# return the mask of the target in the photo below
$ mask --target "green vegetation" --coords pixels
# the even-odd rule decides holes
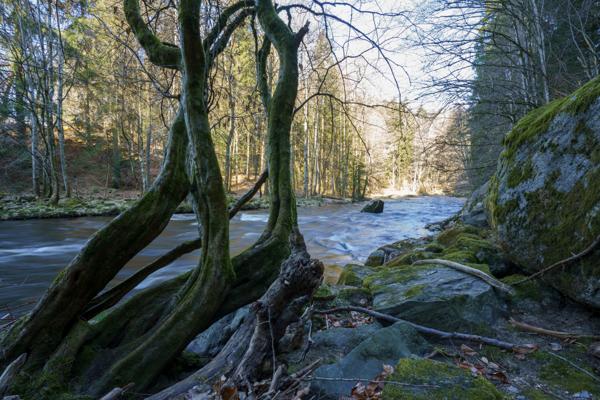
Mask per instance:
[[[382,397],[383,400],[501,400],[505,397],[498,391],[492,383],[481,377],[473,377],[469,371],[444,363],[426,359],[403,359],[395,366],[395,372],[387,378]]]

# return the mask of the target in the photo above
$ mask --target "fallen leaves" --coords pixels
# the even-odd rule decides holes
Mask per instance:
[[[352,388],[351,395],[351,399],[360,400],[380,400],[386,378],[390,376],[394,371],[394,367],[387,365],[383,365],[383,371],[379,375],[365,385],[363,382],[359,382]]]
[[[509,384],[510,382],[505,370],[502,366],[495,362],[491,361],[485,356],[479,354],[479,352],[464,344],[461,345],[459,353],[455,355],[455,362],[458,367],[470,371],[473,376],[481,376],[498,382],[502,384]]]
[[[360,326],[369,324],[373,323],[373,318],[369,316],[358,312],[352,311],[349,313],[349,317],[343,317],[329,314],[325,315],[325,320],[327,329],[340,327],[351,328],[355,328]]]

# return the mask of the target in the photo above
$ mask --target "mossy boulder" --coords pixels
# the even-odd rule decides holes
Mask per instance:
[[[490,285],[476,277],[439,265],[420,265],[383,269],[365,279],[365,285],[371,292],[373,296],[372,304],[374,309],[403,319],[444,330],[467,330],[484,333],[501,316],[505,315],[507,307],[505,302]]]
[[[383,400],[501,400],[505,398],[492,383],[481,377],[475,377],[467,370],[448,364],[427,359],[402,359],[396,366],[394,373],[388,377],[382,395]]]
[[[534,273],[556,262],[567,258],[584,250],[600,235],[600,77],[593,80],[571,95],[553,102],[532,112],[519,121],[504,141],[504,150],[500,158],[496,173],[491,180],[486,202],[492,226],[496,229],[499,241],[512,259],[527,272]],[[573,264],[556,269],[545,276],[547,282],[572,299],[600,309],[600,248],[593,253]]]
[[[319,367],[314,373],[311,387],[311,391],[321,399],[338,399],[343,397],[350,396],[352,388],[357,382],[372,379],[382,372],[384,364],[394,365],[402,358],[418,356],[423,356],[429,349],[429,343],[413,328],[405,322],[399,322],[388,327],[378,330],[373,333],[337,362]]]
[[[375,271],[370,267],[358,264],[347,264],[340,275],[338,282],[339,285],[357,286],[358,287],[362,286],[363,279]]]
[[[428,238],[420,238],[418,239],[406,239],[390,244],[382,246],[370,254],[365,262],[365,266],[376,267],[385,264],[401,256],[410,252],[416,248],[425,247],[431,240]]]

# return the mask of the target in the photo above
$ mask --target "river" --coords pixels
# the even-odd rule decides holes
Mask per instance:
[[[299,209],[299,224],[312,257],[321,259],[328,268],[326,272],[332,280],[344,264],[355,262],[363,262],[371,251],[382,245],[403,239],[427,235],[426,224],[444,219],[459,211],[463,203],[462,199],[440,196],[423,196],[386,200],[383,214],[360,213],[361,204],[335,204]],[[67,219],[49,219],[0,222],[0,317],[8,312],[16,315],[29,308],[40,297],[61,268],[65,266],[84,244],[89,236],[109,221],[109,217],[83,217]],[[182,242],[197,237],[198,233],[195,218],[191,213],[174,215],[164,232],[125,267],[116,278],[115,282],[121,281],[143,266]],[[237,254],[257,240],[267,220],[267,210],[241,211],[231,222],[230,229],[232,254]],[[143,288],[176,275],[191,268],[196,264],[199,250],[184,256],[147,278],[137,289]]]

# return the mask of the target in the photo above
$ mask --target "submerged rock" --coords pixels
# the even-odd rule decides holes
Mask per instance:
[[[368,203],[362,208],[361,212],[366,213],[382,213],[384,209],[384,203],[383,201],[378,199],[379,200],[373,200]]]
[[[492,177],[486,204],[492,225],[497,231],[499,241],[513,260],[529,273],[533,273],[584,250],[600,235],[600,77],[590,82],[571,95],[533,111],[522,119],[505,139],[505,149],[500,158],[496,174]],[[578,261],[547,273],[544,280],[574,300],[600,309],[600,248],[593,253]]]
[[[372,379],[382,372],[384,364],[394,365],[402,358],[417,356],[422,356],[429,350],[429,345],[414,328],[403,322],[399,322],[391,326],[379,330],[372,334],[336,363],[320,366],[313,374],[313,381],[310,391],[318,395],[320,399],[338,399],[344,396],[349,396],[354,385],[359,382]]]

